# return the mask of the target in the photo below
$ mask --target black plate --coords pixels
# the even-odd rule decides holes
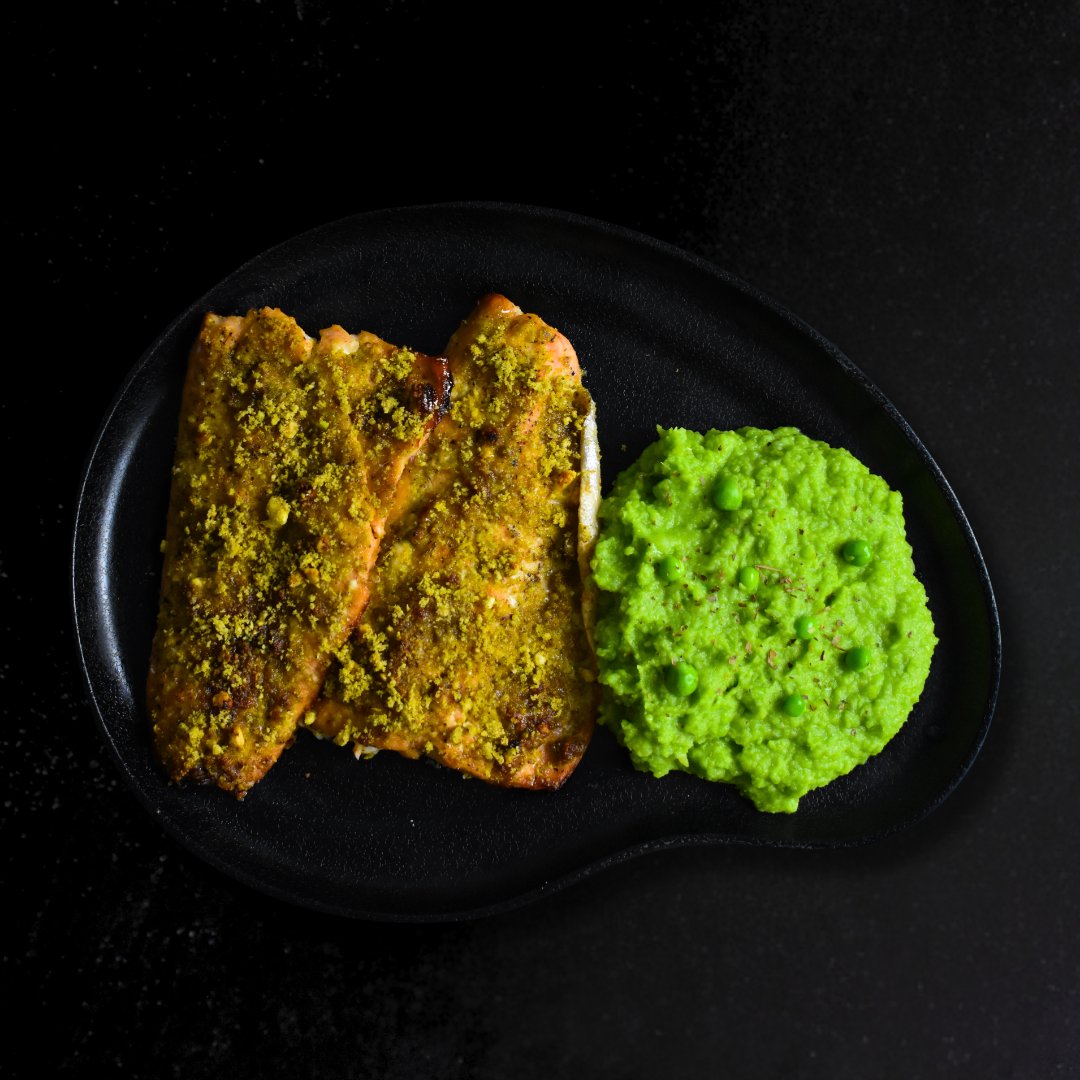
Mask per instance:
[[[935,462],[892,405],[840,351],[780,306],[702,259],[624,229],[562,213],[507,205],[459,204],[380,211],[335,222],[278,246],[239,269],[180,316],[136,365],[107,416],[89,460],[77,513],[72,570],[76,629],[88,685],[110,750],[138,796],[174,838],[227,874],[279,898],[325,912],[384,919],[447,919],[508,907],[570,882],[602,866],[651,849],[697,842],[828,848],[862,843],[906,828],[935,808],[963,777],[981,746],[992,715],[1000,668],[1000,632],[989,577],[967,520]],[[143,696],[155,612],[171,461],[186,356],[204,310],[232,313],[267,304],[281,306],[311,332],[335,322],[437,353],[478,298],[497,290],[562,330],[576,346],[598,408],[605,486],[655,437],[656,424],[696,428],[795,425],[811,436],[847,448],[902,493],[918,573],[926,586],[940,641],[923,697],[901,732],[876,759],[803,799],[796,815],[761,814],[730,787],[675,773],[661,780],[636,772],[608,732],[601,730],[565,788],[553,793],[505,791],[387,753],[360,765],[347,752],[304,735],[242,803],[214,789],[169,786],[151,758]]]

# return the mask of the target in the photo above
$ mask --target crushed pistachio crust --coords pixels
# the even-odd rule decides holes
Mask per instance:
[[[331,654],[345,639],[367,597],[367,575],[377,551],[390,499],[403,468],[429,432],[449,393],[445,363],[389,344],[371,334],[351,335],[333,326],[314,343],[290,317],[266,307],[242,317],[206,316],[191,355],[184,391],[173,473],[159,613],[152,653],[148,698],[155,749],[172,779],[211,781],[241,797],[276,761],[317,692]]]
[[[558,787],[577,763],[591,735],[596,704],[594,663],[583,623],[577,545],[582,433],[591,406],[570,342],[534,315],[528,315],[501,296],[486,297],[458,331],[446,351],[455,383],[451,410],[405,472],[372,579],[371,599],[348,643],[337,649],[313,722],[314,731],[344,746],[393,749],[411,757],[424,756],[504,786]]]

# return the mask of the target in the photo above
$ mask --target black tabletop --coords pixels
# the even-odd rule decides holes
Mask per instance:
[[[1080,832],[1072,813],[1080,749],[1080,673],[1070,636],[1079,616],[1080,459],[1073,431],[1080,350],[1080,13],[1075,4],[719,4],[703,15],[670,10],[595,25],[554,10],[462,14],[450,5],[391,3],[374,10],[317,0],[162,5],[119,0],[58,12],[41,4],[9,13],[8,278],[15,288],[2,411],[7,477],[0,584],[2,603],[4,973],[11,996],[0,1073],[13,1076],[452,1077],[536,1076],[1041,1077],[1080,1075]],[[868,844],[825,850],[715,843],[646,852],[486,917],[434,924],[346,918],[274,898],[197,857],[149,814],[110,754],[80,667],[71,614],[73,511],[93,438],[131,367],[187,307],[252,257],[309,229],[369,211],[467,201],[510,203],[607,222],[679,247],[764,293],[836,344],[895,405],[947,476],[983,550],[1000,613],[1004,658],[997,709],[982,751],[955,792],[918,823]]]

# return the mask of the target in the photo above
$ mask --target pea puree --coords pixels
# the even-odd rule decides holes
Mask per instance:
[[[600,597],[595,639],[604,698],[600,717],[627,749],[636,767],[661,777],[674,768],[735,785],[763,812],[795,812],[801,796],[847,773],[881,750],[901,727],[923,690],[937,638],[905,533],[901,496],[850,454],[785,427],[772,431],[750,428],[724,432],[658,428],[659,438],[617,480],[600,507],[600,530],[592,566]]]

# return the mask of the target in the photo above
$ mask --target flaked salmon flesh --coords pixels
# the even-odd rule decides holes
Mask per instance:
[[[446,351],[454,383],[450,411],[403,472],[389,512],[387,532],[371,576],[370,600],[348,642],[337,650],[311,726],[316,733],[355,750],[388,749],[413,758],[423,756],[500,786],[551,788],[560,786],[578,763],[593,732],[597,687],[582,602],[586,548],[596,530],[581,508],[584,453],[587,506],[594,520],[598,478],[594,413],[572,345],[561,333],[498,294],[486,297],[458,329]]]
[[[241,798],[277,760],[318,693],[333,652],[345,642],[369,596],[370,574],[403,470],[428,436],[450,399],[446,361],[392,345],[369,333],[351,334],[334,325],[314,340],[278,309],[265,308],[240,316],[206,315],[192,351],[184,386],[167,525],[160,602],[147,690],[154,748],[171,778],[211,782]]]

